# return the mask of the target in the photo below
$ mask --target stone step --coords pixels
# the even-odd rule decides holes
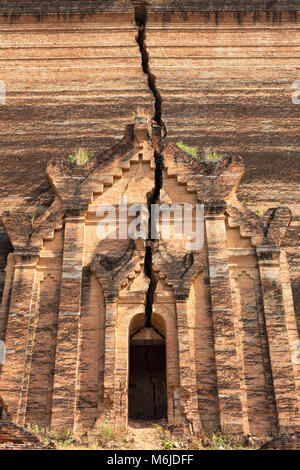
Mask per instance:
[[[0,421],[0,449],[5,450],[28,450],[32,449],[37,450],[42,450],[47,448],[47,447],[38,436],[28,431],[27,429],[20,427],[13,423],[4,421]]]

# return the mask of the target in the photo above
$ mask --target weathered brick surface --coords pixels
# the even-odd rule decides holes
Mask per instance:
[[[17,422],[35,421],[42,425],[79,430],[96,427],[103,419],[118,427],[126,427],[128,417],[128,394],[129,338],[140,330],[147,337],[145,318],[146,297],[149,286],[145,240],[118,239],[120,222],[125,216],[119,205],[121,195],[130,204],[146,204],[156,185],[154,152],[148,132],[148,119],[137,117],[134,125],[127,126],[123,141],[80,168],[59,157],[48,163],[47,174],[56,198],[47,213],[33,221],[19,211],[4,214],[3,223],[15,250],[9,259],[15,263],[9,269],[5,289],[11,291],[10,298],[4,295],[2,308],[6,313],[6,339],[8,358],[1,374],[0,390],[10,417]],[[202,203],[204,210],[204,244],[192,250],[186,239],[176,239],[172,230],[169,238],[152,244],[152,270],[156,281],[151,324],[166,339],[168,423],[186,427],[190,430],[207,432],[218,427],[229,433],[265,435],[293,431],[299,427],[299,365],[297,332],[286,259],[280,245],[290,222],[290,212],[286,207],[267,212],[261,219],[235,197],[245,169],[241,157],[225,157],[217,163],[195,160],[171,143],[163,150],[164,168],[159,203]],[[117,216],[116,232],[111,239],[100,240],[97,236],[97,225],[105,215],[98,212],[99,204],[114,205]],[[165,221],[160,217],[158,227],[165,229]],[[195,209],[191,218],[196,223]]]
[[[162,116],[168,130],[167,139],[174,141],[183,141],[186,145],[198,147],[200,153],[209,145],[224,153],[243,155],[246,166],[246,173],[239,190],[239,198],[255,211],[283,205],[289,206],[293,214],[293,220],[288,234],[284,242],[288,255],[296,313],[300,319],[299,277],[299,209],[300,205],[299,192],[300,163],[299,154],[300,143],[298,130],[300,105],[292,104],[292,83],[299,78],[298,64],[299,60],[299,2],[280,1],[268,2],[252,1],[188,1],[178,2],[152,2],[148,9],[146,41],[151,71],[156,76],[156,83],[162,97]]]
[[[0,450],[45,450],[46,448],[45,444],[35,435],[31,433],[26,429],[20,427],[10,422],[0,421]]]
[[[0,332],[7,345],[7,360],[1,371],[0,393],[10,418],[19,425],[31,420],[43,426],[66,427],[76,430],[95,428],[104,420],[119,428],[128,425],[128,395],[129,339],[138,334],[145,339],[151,330],[145,318],[150,289],[153,295],[151,325],[164,339],[167,361],[167,422],[194,431],[217,429],[236,434],[267,435],[299,431],[300,368],[298,324],[288,269],[292,273],[292,287],[298,285],[297,248],[299,244],[297,219],[300,205],[294,189],[298,183],[298,140],[296,131],[297,107],[291,105],[290,84],[296,78],[298,21],[295,2],[284,1],[267,7],[266,2],[228,2],[226,14],[219,11],[224,2],[182,2],[181,13],[177,2],[149,2],[146,39],[151,71],[163,100],[163,120],[169,132],[163,146],[158,125],[153,127],[150,141],[148,120],[139,116],[125,130],[124,138],[118,138],[123,121],[130,122],[139,103],[152,115],[154,102],[149,92],[136,39],[132,7],[126,2],[104,2],[23,2],[23,14],[9,1],[0,31],[3,36],[1,54],[6,70],[8,103],[1,107],[6,145],[2,158],[0,214],[5,234],[0,250],[0,288],[3,293],[0,314]],[[118,205],[122,195],[129,204],[146,204],[159,192],[159,203],[204,204],[204,244],[193,251],[187,243],[174,237],[156,242],[115,238],[99,241],[96,226],[103,217],[96,211],[101,203],[114,205],[119,222],[124,216]],[[209,144],[226,154],[216,163],[192,158],[176,146],[176,139],[200,149]],[[95,158],[80,168],[66,158],[79,145],[95,152]],[[162,186],[158,192],[158,157],[163,160]],[[22,80],[16,80],[15,70],[22,72]],[[264,213],[261,218],[254,212],[258,208]],[[39,13],[44,3],[44,16]]]
[[[295,432],[297,433],[284,434],[278,437],[276,437],[269,442],[263,445],[260,449],[261,450],[300,450],[300,437],[299,432]]]
[[[0,13],[0,79],[6,83],[6,105],[1,104],[1,140],[7,144],[0,149],[1,174],[0,181],[1,197],[14,196],[13,202],[22,207],[34,200],[35,205],[51,204],[51,194],[45,173],[47,163],[52,157],[70,155],[76,148],[83,147],[98,154],[109,148],[121,137],[120,130],[131,120],[138,107],[142,106],[152,114],[154,103],[147,86],[147,81],[141,67],[141,59],[139,49],[135,39],[137,32],[134,22],[134,9],[129,1],[69,1],[62,2],[43,1],[39,2],[16,2],[19,5],[1,4]],[[40,15],[17,15],[22,11],[37,11]],[[6,7],[8,17],[3,16]],[[49,10],[49,16],[41,14]]]

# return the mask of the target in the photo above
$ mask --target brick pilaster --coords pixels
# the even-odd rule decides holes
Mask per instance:
[[[14,277],[14,257],[13,253],[9,253],[7,259],[7,264],[5,270],[5,281],[0,310],[0,340],[5,341],[6,331],[6,325],[8,317],[10,298]]]
[[[235,433],[243,433],[243,424],[242,409],[237,350],[236,335],[234,324],[230,282],[229,264],[227,255],[226,236],[225,218],[223,214],[213,213],[205,215],[205,222],[207,241],[211,296],[211,302],[213,323],[215,355],[217,375],[218,392],[220,415],[220,420],[222,431],[228,430]]]
[[[34,326],[35,306],[34,297],[36,282],[36,267],[39,257],[37,252],[14,252],[15,265],[6,335],[6,362],[3,367],[1,375],[1,381],[0,392],[4,400],[7,405],[9,414],[16,423],[20,425],[24,425],[26,416],[26,404],[31,362],[31,357],[32,335]]]
[[[66,215],[65,223],[63,260],[59,310],[57,344],[54,378],[53,406],[52,411],[52,427],[63,427],[74,429],[75,423],[76,395],[78,361],[79,347],[79,337],[81,302],[83,255],[85,227],[85,218],[81,216]]]
[[[182,416],[192,425],[192,431],[197,432],[202,428],[199,415],[195,363],[191,357],[190,341],[188,328],[187,313],[187,305],[185,300],[181,299],[176,299],[176,313],[177,321],[178,341],[179,363],[180,389],[180,408]]]
[[[105,312],[105,348],[104,371],[104,419],[108,422],[114,424],[115,420],[115,393],[116,395],[115,386],[116,352],[116,331],[117,309],[117,303],[111,299],[106,301]]]
[[[260,246],[256,248],[258,258],[259,270],[261,283],[264,313],[268,342],[269,351],[278,419],[279,429],[280,433],[300,425],[298,404],[294,372],[293,367],[287,325],[287,313],[285,309],[281,277],[280,258],[280,248],[273,246]]]

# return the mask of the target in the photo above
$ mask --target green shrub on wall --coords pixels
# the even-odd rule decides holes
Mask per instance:
[[[197,159],[198,157],[198,155],[197,148],[193,147],[190,147],[184,144],[182,143],[184,142],[176,142],[176,146],[180,149],[182,150],[193,158]]]
[[[82,166],[89,162],[94,155],[94,153],[81,148],[74,152],[74,154],[70,154],[67,159],[78,166]]]

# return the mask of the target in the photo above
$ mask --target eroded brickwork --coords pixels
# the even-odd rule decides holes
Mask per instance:
[[[195,160],[173,144],[166,146],[161,155],[164,165],[158,203],[185,203],[195,207],[192,218],[196,224],[196,203],[202,203],[204,208],[204,241],[200,247],[191,249],[185,238],[178,240],[171,229],[169,238],[146,243],[145,239],[118,238],[126,216],[120,204],[120,197],[129,204],[147,204],[155,188],[155,148],[159,139],[157,126],[152,129],[153,143],[149,135],[149,121],[137,116],[134,125],[128,125],[123,140],[114,148],[80,167],[66,159],[54,159],[48,165],[47,174],[56,197],[47,213],[33,221],[19,212],[4,213],[3,223],[14,247],[12,273],[6,281],[11,292],[10,301],[3,299],[3,308],[8,308],[6,333],[7,359],[1,374],[1,393],[11,419],[20,424],[32,421],[44,426],[65,427],[77,430],[96,428],[103,420],[119,428],[128,426],[129,344],[142,344],[154,349],[156,342],[166,349],[166,418],[170,424],[186,427],[193,432],[217,429],[236,434],[273,435],[279,432],[291,432],[299,427],[299,377],[298,338],[286,260],[280,245],[290,221],[288,208],[279,208],[261,218],[237,199],[236,192],[245,169],[241,157],[226,157],[217,162]],[[111,204],[117,216],[116,230],[110,238],[100,240],[96,231],[105,214],[98,209]],[[147,318],[146,299],[151,281],[154,285],[151,319]],[[151,247],[152,264],[149,272],[146,245]],[[162,234],[167,221],[160,217],[158,225]],[[125,228],[134,221],[133,217],[127,217]],[[161,372],[157,371],[157,383],[162,384]],[[175,222],[175,211],[170,218]]]
[[[253,130],[258,115],[239,90],[256,87],[254,77],[259,71],[265,102],[270,104],[271,58],[267,63],[261,41],[275,57],[276,41],[283,42],[277,62],[276,84],[282,88],[295,69],[284,41],[286,30],[296,51],[297,18],[283,1],[271,24],[266,11],[245,1],[218,17],[218,1],[204,2],[209,13],[205,14],[199,2],[185,2],[179,14],[174,1],[135,7],[127,2],[110,2],[109,9],[98,9],[88,2],[64,2],[65,16],[58,21],[49,1],[43,18],[33,19],[40,15],[38,2],[29,2],[22,15],[4,19],[1,28],[5,44],[2,53],[8,72],[9,95],[15,105],[3,107],[6,122],[14,116],[15,130],[25,137],[18,140],[4,129],[11,158],[3,164],[4,189],[1,201],[0,292],[2,299],[0,314],[0,339],[5,340],[7,355],[0,376],[0,396],[10,419],[21,426],[28,422],[74,430],[95,429],[104,421],[119,429],[128,426],[130,387],[136,386],[134,374],[130,374],[130,346],[142,346],[153,395],[145,392],[146,408],[156,407],[174,427],[207,433],[216,429],[234,434],[283,435],[299,430],[300,370],[300,343],[295,312],[295,282],[298,278],[295,229],[299,207],[295,196],[291,204],[295,218],[288,207],[273,207],[291,202],[290,191],[273,178],[261,155],[269,156],[273,144],[282,152],[292,138],[284,126],[290,126],[268,104],[269,118],[265,118],[262,136],[274,126],[284,134],[284,146],[259,141]],[[120,198],[128,204],[190,204],[193,208],[191,219],[195,227],[197,203],[203,206],[203,246],[192,249],[185,238],[178,240],[172,230],[168,239],[130,239],[127,229],[134,218],[123,213]],[[222,146],[219,160],[206,160],[199,150],[198,159],[179,149],[176,140],[201,146],[205,135],[205,145]],[[97,210],[104,205],[113,206],[117,221],[114,235],[100,241],[97,230],[105,215]],[[96,156],[80,167],[66,156],[83,142]],[[151,366],[147,348],[160,347],[166,359],[165,370]],[[23,80],[17,84],[9,70],[23,67]],[[116,234],[125,220],[126,234],[121,239]],[[122,121],[128,122],[123,139],[119,137]],[[288,76],[282,77],[284,60],[288,61]],[[134,114],[141,103],[145,109],[143,116]],[[231,92],[219,91],[221,79]],[[212,80],[214,71],[222,72],[222,78]],[[295,184],[298,169],[296,162],[292,173]],[[232,104],[237,83],[238,103]],[[164,402],[155,402],[163,389]],[[165,220],[159,219],[159,229],[165,229]],[[272,185],[272,205],[267,189]],[[194,53],[201,43],[201,57]],[[178,66],[185,53],[185,67]],[[20,178],[24,160],[29,162]],[[295,136],[292,153],[298,148]],[[177,217],[171,213],[172,228]],[[270,159],[274,171],[276,159]],[[270,178],[261,186],[261,178]]]

